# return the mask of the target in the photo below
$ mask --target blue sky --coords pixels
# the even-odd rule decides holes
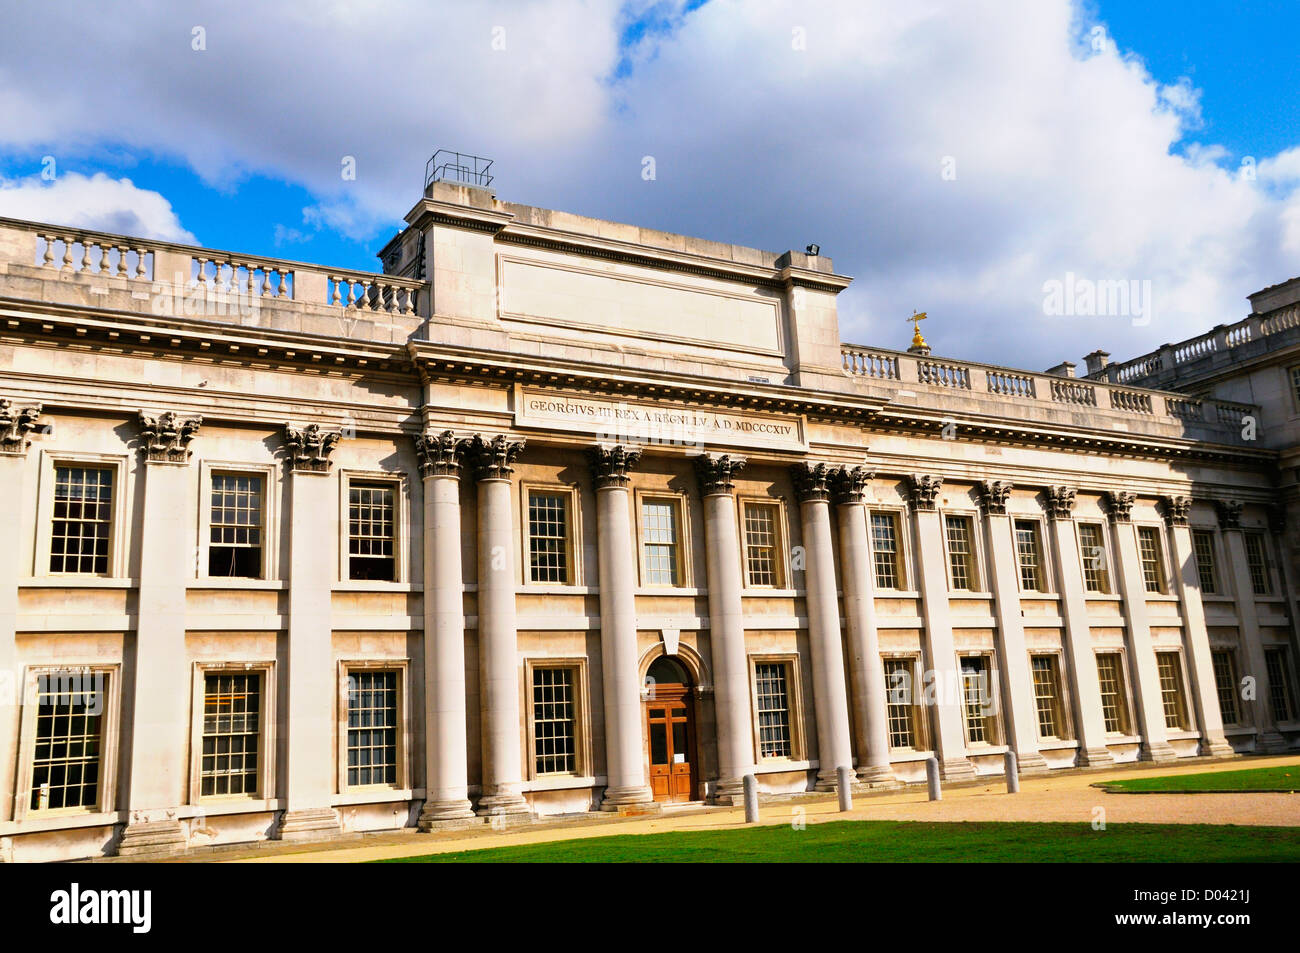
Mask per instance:
[[[1300,273],[1300,60],[1291,48],[1300,28],[1300,3],[1055,0],[833,0],[812,6],[789,0],[544,0],[447,6],[397,0],[381,16],[285,4],[268,13],[250,0],[202,1],[181,12],[162,0],[133,0],[134,15],[104,19],[97,3],[50,3],[0,36],[0,214],[100,227],[124,221],[158,237],[190,236],[207,247],[367,270],[418,195],[425,158],[440,146],[493,156],[501,198],[780,251],[816,240],[856,282],[840,299],[844,338],[903,348],[898,315],[928,309],[936,348],[949,354],[1021,366],[1048,366],[1099,346],[1123,356],[1244,316],[1245,294]],[[1153,281],[1162,307],[1155,322],[1044,324],[1042,286],[1066,273]],[[356,159],[357,180],[341,180],[338,165],[347,155]],[[38,179],[46,155],[56,159],[58,181]],[[1240,181],[1245,156],[1259,163],[1259,180]],[[654,156],[659,175],[648,183],[640,174],[645,156]],[[950,183],[937,173],[950,157],[960,172]],[[192,32],[202,24],[204,49],[192,50]],[[1087,49],[1096,24],[1106,42]]]

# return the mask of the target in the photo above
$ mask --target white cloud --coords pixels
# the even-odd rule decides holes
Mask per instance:
[[[35,8],[0,37],[0,148],[117,147],[181,157],[217,184],[254,170],[304,185],[316,198],[303,223],[382,241],[418,196],[425,158],[439,145],[492,155],[502,198],[779,250],[817,241],[856,282],[840,299],[844,339],[904,348],[911,333],[902,319],[916,307],[935,317],[926,332],[939,353],[1038,368],[1102,347],[1124,357],[1244,316],[1247,293],[1292,276],[1300,246],[1300,149],[1258,159],[1256,179],[1241,175],[1223,147],[1210,141],[1185,147],[1183,136],[1201,127],[1200,92],[1185,78],[1162,84],[1068,0],[748,2],[716,0],[685,14],[679,1],[490,3],[439,8],[415,0],[357,13],[353,7],[203,3],[183,10],[160,0],[145,0],[131,16],[102,17],[101,3],[86,3],[82,17],[61,7]],[[1117,318],[1051,318],[1044,314],[1042,285],[1069,273],[1093,280],[1150,280],[1157,314],[1147,327]],[[619,51],[618,35],[629,18],[650,13],[660,22],[633,51]],[[79,53],[51,71],[47,53],[54,41]],[[207,50],[189,48],[195,24],[206,27]],[[339,176],[343,156],[356,157],[356,181]],[[640,178],[645,155],[656,157],[656,179]],[[945,156],[955,162],[956,179],[941,177]],[[624,52],[631,68],[613,77]]]
[[[0,179],[0,216],[64,225],[118,234],[193,244],[197,243],[195,237],[183,227],[167,199],[157,192],[138,188],[128,179],[114,179],[102,173],[87,177],[77,173],[66,173],[46,181],[38,175],[20,179]]]

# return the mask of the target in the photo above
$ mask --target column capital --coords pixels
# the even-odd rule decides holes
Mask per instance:
[[[1055,521],[1071,519],[1077,492],[1076,488],[1063,485],[1048,486],[1045,490],[1046,511],[1049,519]]]
[[[488,480],[508,480],[513,472],[513,464],[526,445],[524,440],[511,440],[504,433],[486,439],[480,434],[474,434],[468,441],[465,452],[474,471],[475,479],[480,482]]]
[[[701,489],[701,493],[705,496],[731,493],[734,488],[733,477],[745,468],[746,463],[745,458],[726,454],[719,455],[705,454],[695,458],[695,466]]]
[[[1108,512],[1110,521],[1114,523],[1131,523],[1131,515],[1136,496],[1132,491],[1104,491],[1102,497]]]
[[[184,418],[174,412],[168,411],[152,416],[141,410],[138,417],[141,428],[141,449],[148,463],[187,464],[193,452],[187,447],[203,423],[200,416]]]
[[[1006,481],[984,480],[977,484],[977,489],[981,504],[987,515],[1006,515],[1006,504],[1014,485]]]
[[[1241,501],[1235,500],[1216,501],[1215,505],[1221,529],[1226,530],[1241,530],[1240,520],[1243,506]]]
[[[1160,499],[1161,513],[1168,527],[1181,526],[1187,526],[1192,502],[1192,498],[1185,496],[1165,496]]]
[[[835,503],[846,504],[864,503],[866,491],[876,471],[860,465],[852,467],[838,467],[830,475]]]
[[[324,474],[329,472],[331,464],[330,457],[335,447],[342,438],[341,431],[325,431],[316,423],[310,424],[300,430],[293,427],[291,423],[285,423],[285,443],[290,451],[289,463],[291,472]]]
[[[26,435],[34,428],[42,412],[42,404],[36,403],[23,407],[15,408],[12,401],[8,399],[0,399],[0,453],[9,454],[24,455],[31,444]]]
[[[416,452],[422,477],[427,478],[438,476],[460,477],[461,464],[469,444],[468,438],[459,438],[449,429],[437,434],[421,434],[414,438]]]
[[[830,497],[833,469],[824,462],[805,461],[793,465],[789,468],[795,489],[796,497],[800,503],[809,502],[828,502]]]
[[[643,452],[636,448],[629,448],[623,445],[598,445],[588,449],[587,453],[594,483],[596,489],[615,488],[626,488],[630,481],[630,473],[638,464]]]
[[[905,478],[911,504],[915,510],[931,511],[936,509],[938,493],[942,487],[943,479],[939,476],[927,474],[912,474]]]

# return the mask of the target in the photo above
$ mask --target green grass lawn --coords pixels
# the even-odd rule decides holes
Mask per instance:
[[[488,863],[829,862],[1300,862],[1300,828],[1143,824],[1114,824],[1098,832],[1088,823],[1018,823],[841,821],[811,824],[801,831],[786,825],[724,830],[612,836],[402,858],[387,862]]]
[[[1294,792],[1300,789],[1300,765],[1290,765],[1222,772],[1190,774],[1177,776],[1160,776],[1101,782],[1096,785],[1110,791],[1124,793],[1201,793],[1224,792]]]

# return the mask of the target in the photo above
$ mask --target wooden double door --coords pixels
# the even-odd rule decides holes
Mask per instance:
[[[644,701],[649,752],[650,784],[655,802],[685,802],[695,800],[696,780],[695,732],[693,699],[688,684],[655,683],[652,697]]]

